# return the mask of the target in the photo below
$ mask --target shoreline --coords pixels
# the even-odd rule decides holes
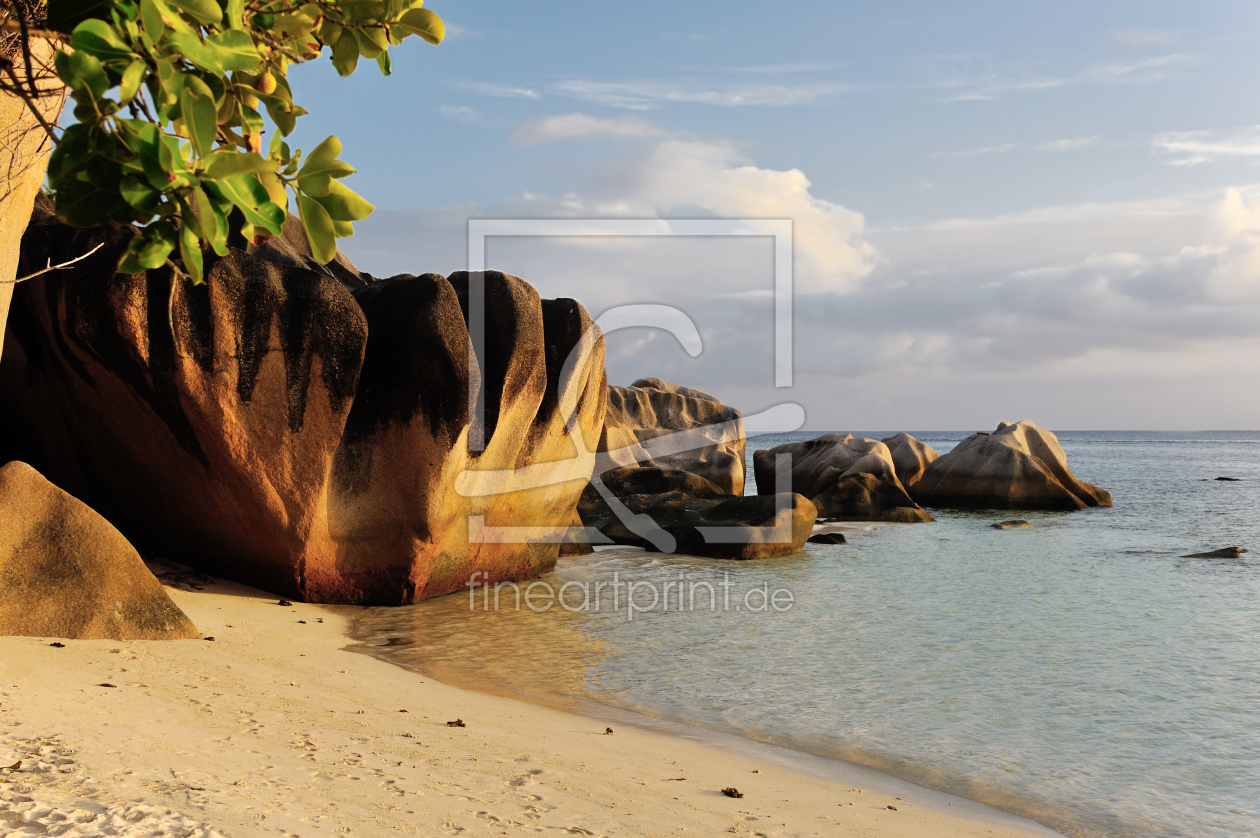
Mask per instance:
[[[26,827],[73,835],[145,835],[159,828],[188,836],[410,834],[503,835],[521,831],[595,835],[745,834],[749,835],[1006,836],[1055,835],[1038,824],[976,818],[976,810],[939,812],[919,786],[901,796],[879,788],[875,772],[825,779],[780,764],[754,742],[741,754],[676,730],[649,730],[610,708],[607,725],[587,716],[451,686],[348,648],[351,611],[312,605],[278,606],[275,596],[213,579],[197,592],[167,585],[167,591],[210,641],[64,641],[64,649],[49,646],[50,638],[0,637],[0,767],[21,759],[20,769],[0,768],[0,825],[12,831]],[[720,794],[727,785],[739,788],[745,798],[734,800]],[[467,727],[448,727],[458,717]]]
[[[390,658],[372,650],[392,647],[371,641],[383,639],[371,630],[359,629],[362,612],[352,617],[349,638],[355,643],[345,649],[463,690],[479,693],[587,718],[593,722],[610,721],[660,735],[687,740],[712,750],[770,763],[820,780],[880,793],[898,800],[909,800],[942,813],[1015,828],[1035,835],[1064,837],[1064,833],[1031,818],[989,803],[925,785],[876,767],[780,743],[755,738],[739,731],[724,729],[606,703],[592,697],[534,689],[488,677],[479,677],[465,668],[447,665],[434,669],[400,658]]]

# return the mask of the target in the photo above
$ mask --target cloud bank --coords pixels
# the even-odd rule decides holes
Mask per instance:
[[[1260,314],[1260,189],[1243,188],[1183,199],[1059,207],[988,219],[958,219],[910,228],[870,230],[861,214],[817,193],[804,171],[761,168],[731,143],[674,136],[639,118],[599,118],[578,113],[526,123],[513,135],[519,144],[628,137],[641,141],[635,152],[611,157],[562,195],[522,194],[491,205],[379,214],[361,225],[346,250],[362,266],[377,273],[457,270],[465,266],[468,217],[521,218],[791,218],[795,235],[794,357],[798,387],[774,389],[773,247],[770,239],[491,239],[487,264],[530,279],[545,296],[576,296],[596,315],[614,305],[649,302],[675,304],[695,319],[706,348],[692,360],[664,333],[633,329],[608,340],[609,373],[615,383],[655,374],[707,390],[752,411],[789,399],[804,404],[814,429],[980,428],[1026,416],[1053,427],[1260,427]],[[1094,138],[1070,138],[1045,152],[1088,146]],[[1169,153],[1202,153],[1201,147],[1172,146]]]

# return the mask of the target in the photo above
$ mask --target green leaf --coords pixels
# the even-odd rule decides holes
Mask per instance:
[[[337,159],[343,147],[337,137],[330,136],[312,151],[299,171],[297,177],[302,191],[314,198],[328,194],[331,179],[347,176],[354,173],[353,167]]]
[[[180,251],[185,271],[195,286],[201,284],[203,280],[203,256],[198,235],[187,222],[180,231]]]
[[[227,24],[232,30],[242,30],[245,28],[243,19],[245,8],[245,0],[228,0],[226,8]]]
[[[305,194],[299,193],[298,198],[299,213],[314,259],[321,264],[327,264],[336,257],[336,234],[333,222],[324,207],[313,198]]]
[[[323,206],[333,221],[340,222],[351,222],[366,219],[374,210],[374,206],[350,189],[339,182],[332,181],[327,195],[315,197],[315,200]]]
[[[173,31],[188,34],[194,34],[194,27],[177,11],[169,6],[165,0],[151,0],[154,9],[165,26]]]
[[[85,52],[76,52],[69,54],[58,51],[54,59],[59,78],[73,90],[87,92],[94,99],[101,99],[111,86],[102,64],[97,58]]]
[[[134,236],[120,261],[118,269],[119,273],[135,273],[163,266],[172,251],[176,246],[178,235],[174,227],[169,221],[162,220],[150,224]]]
[[[132,49],[118,35],[116,30],[107,22],[97,19],[88,19],[79,24],[75,29],[71,39],[71,44],[75,50],[88,53],[104,61],[122,59],[131,60],[134,55]]]
[[[172,33],[168,38],[168,43],[179,53],[195,65],[209,72],[220,75],[224,72],[222,64],[217,50],[207,46],[194,34],[186,33]]]
[[[373,59],[383,52],[388,49],[388,37],[382,29],[374,29],[364,30],[356,29],[354,30],[346,30],[352,32],[357,43],[359,53],[366,58]]]
[[[160,41],[166,29],[160,10],[154,0],[141,0],[141,19],[145,32],[154,43]]]
[[[161,198],[161,194],[147,183],[132,177],[122,178],[119,188],[119,192],[129,205],[141,213],[150,214]]]
[[[197,187],[192,190],[197,211],[197,216],[202,236],[212,247],[219,256],[226,256],[228,252],[226,242],[227,226],[225,209],[212,200],[202,188]]]
[[[383,76],[389,77],[392,72],[392,62],[390,54],[388,52],[384,52],[375,58]]]
[[[283,209],[271,202],[267,191],[255,175],[238,175],[233,177],[206,183],[207,188],[213,191],[217,191],[222,198],[230,202],[240,209],[246,221],[265,229],[275,236],[281,235],[285,214]]]
[[[169,3],[188,16],[199,23],[207,25],[218,25],[222,20],[222,10],[214,0],[168,0]]]
[[[430,10],[419,8],[413,8],[404,13],[399,19],[395,26],[403,29],[410,34],[418,35],[428,43],[436,45],[443,41],[445,32],[443,23],[439,16]]]
[[[259,154],[251,152],[236,152],[224,150],[216,153],[205,172],[206,177],[212,179],[221,179],[243,174],[256,174],[276,171],[278,164],[274,161],[266,160]]]
[[[359,46],[352,30],[343,30],[333,46],[332,55],[332,63],[339,75],[343,77],[351,75],[356,68],[359,57]]]
[[[197,90],[196,85],[186,83],[181,93],[181,117],[186,127],[196,157],[203,158],[214,150],[217,131],[217,112],[212,97]]]
[[[86,180],[67,179],[55,192],[55,206],[58,219],[68,225],[75,227],[95,227],[110,222],[110,206],[118,200],[117,196]]]
[[[139,91],[148,67],[143,60],[136,60],[129,65],[123,73],[120,85],[119,98],[120,104],[125,104],[131,101]]]
[[[250,71],[258,65],[261,58],[249,34],[239,30],[230,30],[207,38],[206,45],[216,51],[221,65],[225,71]]]

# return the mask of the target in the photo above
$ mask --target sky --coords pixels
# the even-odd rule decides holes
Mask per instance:
[[[447,41],[435,48],[409,38],[384,79],[370,61],[344,80],[323,60],[291,71],[297,99],[312,113],[299,121],[296,146],[310,146],[335,133],[358,172],[347,183],[379,207],[341,246],[360,268],[379,276],[466,269],[469,219],[659,219],[664,234],[680,219],[789,219],[792,224],[792,386],[775,387],[775,242],[768,235],[615,237],[499,236],[486,239],[486,265],[529,280],[544,297],[576,297],[596,317],[617,306],[642,303],[676,306],[696,323],[703,349],[693,358],[667,331],[633,327],[607,335],[610,382],[657,376],[713,393],[751,415],[783,402],[802,405],[808,430],[980,430],[1026,417],[1052,429],[1260,429],[1260,5],[1241,2],[778,2],[516,2],[429,0],[447,24]]]

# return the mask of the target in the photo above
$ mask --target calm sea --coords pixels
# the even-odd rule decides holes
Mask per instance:
[[[392,636],[396,645],[371,649],[382,657],[466,685],[550,701],[593,701],[860,764],[1033,818],[1071,836],[1260,836],[1260,432],[1060,432],[1075,475],[1112,491],[1115,508],[1066,513],[935,512],[935,524],[853,526],[847,545],[811,545],[794,557],[754,562],[725,562],[615,548],[561,563],[544,581],[564,589],[566,608],[515,609],[513,591],[501,588],[499,604],[463,593],[401,609],[368,609],[357,623],[356,638],[375,645]],[[1241,559],[1189,559],[1184,554],[1229,546],[1252,547]],[[916,433],[943,454],[964,434]],[[1012,517],[1026,518],[1035,528],[999,531],[987,525]],[[751,451],[818,433],[750,439]],[[529,602],[545,607],[548,592],[540,585]],[[635,585],[636,612],[626,606],[627,583]],[[668,582],[668,611],[658,600]]]

